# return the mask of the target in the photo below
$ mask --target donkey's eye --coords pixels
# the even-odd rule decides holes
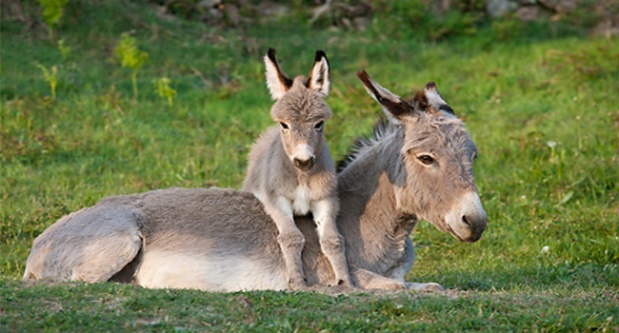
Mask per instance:
[[[315,126],[315,129],[318,131],[322,131],[324,127],[324,121],[322,121],[318,122]]]
[[[432,156],[423,154],[425,155],[421,155],[417,156],[417,159],[422,163],[425,165],[430,165],[434,163],[435,161],[435,160]]]
[[[281,128],[284,130],[290,129],[289,128],[289,127],[286,123],[282,122],[279,123]]]

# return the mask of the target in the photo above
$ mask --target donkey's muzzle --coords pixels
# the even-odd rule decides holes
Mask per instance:
[[[303,171],[306,171],[310,169],[315,163],[315,157],[311,157],[307,159],[303,159],[295,158],[293,159],[293,163],[295,167]]]
[[[468,192],[460,197],[457,203],[445,217],[446,226],[446,230],[450,232],[454,237],[464,242],[477,242],[481,237],[488,224],[488,217],[481,203],[477,192]]]
[[[484,231],[487,228],[488,222],[487,216],[484,211],[482,214],[462,215],[462,222],[470,228],[470,233],[469,231],[468,237],[464,238],[463,241],[468,242],[474,242],[478,241],[481,237]]]

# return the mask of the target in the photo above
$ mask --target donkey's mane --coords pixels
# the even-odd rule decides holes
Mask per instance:
[[[373,129],[373,135],[369,137],[360,137],[355,140],[352,147],[347,154],[342,157],[337,163],[337,172],[339,173],[348,167],[351,163],[357,159],[361,152],[378,144],[387,137],[401,129],[400,125],[395,124],[382,116],[377,122]],[[454,116],[452,112],[444,111],[440,110],[439,114],[421,113],[422,117],[428,121],[428,125],[432,127],[438,128],[442,125],[452,124],[457,126],[449,126],[456,131],[465,131],[462,121]],[[455,133],[450,131],[451,134]]]
[[[385,137],[398,130],[398,126],[391,122],[383,116],[381,116],[373,128],[373,134],[368,137],[360,137],[356,138],[348,153],[341,158],[337,163],[337,171],[338,173],[342,171],[358,157],[360,152],[379,143]]]

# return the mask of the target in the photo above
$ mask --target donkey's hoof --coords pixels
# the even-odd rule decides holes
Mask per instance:
[[[443,292],[444,288],[439,284],[431,282],[429,283],[416,283],[406,282],[406,285],[407,289],[411,290],[427,292]]]

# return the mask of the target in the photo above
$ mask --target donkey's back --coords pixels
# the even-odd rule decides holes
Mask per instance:
[[[208,189],[173,189],[153,191],[137,195],[111,197],[102,200],[95,205],[65,216],[39,236],[35,241],[26,265],[24,280],[74,281],[97,282],[115,280],[134,283],[151,288],[191,288],[207,290],[285,289],[288,285],[284,275],[283,261],[275,239],[277,230],[263,210],[259,201],[249,193],[223,189],[212,188]],[[247,228],[247,224],[253,224],[255,228]]]

